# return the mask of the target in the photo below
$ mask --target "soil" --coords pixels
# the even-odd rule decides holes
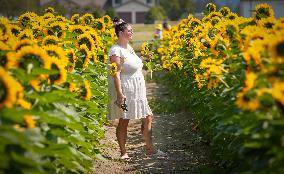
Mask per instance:
[[[105,138],[101,141],[102,147],[102,155],[103,159],[99,159],[95,161],[94,168],[90,173],[95,174],[122,174],[175,173],[181,174],[184,173],[201,173],[200,168],[209,165],[211,163],[208,157],[208,145],[201,140],[202,139],[198,131],[198,127],[195,123],[193,115],[189,113],[185,113],[181,112],[181,113],[154,115],[153,126],[153,141],[155,148],[161,150],[168,155],[165,157],[156,157],[150,158],[145,155],[144,145],[140,128],[141,124],[141,120],[130,120],[128,128],[128,136],[127,145],[128,153],[131,159],[127,161],[122,161],[118,159],[120,154],[115,132],[118,121],[114,121],[108,125],[105,126],[106,132]],[[154,97],[166,97],[167,91],[165,87],[152,82],[147,84],[147,93],[149,101]]]

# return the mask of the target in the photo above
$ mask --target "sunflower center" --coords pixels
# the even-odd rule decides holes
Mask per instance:
[[[22,47],[29,46],[31,44],[24,43],[20,45],[15,49],[17,51],[21,49]]]
[[[28,69],[30,67],[30,63],[31,65],[32,63],[33,67],[42,67],[43,63],[43,60],[37,55],[32,54],[28,54],[24,56],[23,56],[21,60],[20,61],[20,67],[24,69]]]
[[[259,14],[263,16],[261,17],[265,17],[265,18],[270,16],[269,9],[267,8],[260,8],[259,10]]]
[[[1,103],[6,99],[7,95],[5,94],[7,94],[7,90],[5,85],[3,81],[1,79],[0,82],[0,103]]]
[[[79,45],[87,44],[86,45],[90,51],[91,49],[91,44],[88,38],[82,38],[81,40],[80,38]]]
[[[54,51],[48,50],[47,52],[50,57],[54,57],[53,56],[57,58],[59,58],[59,55]]]
[[[60,77],[60,73],[56,74],[54,74],[49,76],[50,79],[53,83],[56,79],[57,81]],[[57,65],[53,63],[51,66],[51,68],[57,70],[59,73],[59,69]]]
[[[7,62],[7,58],[6,54],[0,53],[0,66],[4,66],[3,67],[5,66]]]
[[[47,41],[46,39],[45,45],[56,45],[56,41],[52,39],[48,39]]]
[[[98,22],[96,26],[97,28],[97,29],[101,30],[103,28],[103,24],[100,22]]]
[[[278,55],[284,57],[284,39],[283,41],[279,43],[276,47],[276,51]]]
[[[14,28],[11,30],[14,35],[17,36],[19,36],[17,35],[21,32],[17,29]]]
[[[22,24],[25,28],[30,20],[30,18],[26,16],[22,18],[21,24]]]
[[[72,32],[75,34],[83,34],[84,32],[83,33],[82,29],[76,29]]]
[[[74,57],[73,53],[69,53],[68,55],[67,53],[68,60],[72,63],[74,63],[74,58],[72,57]]]
[[[6,31],[7,30],[5,25],[0,23],[0,30],[4,31],[3,32],[3,35],[5,35]]]

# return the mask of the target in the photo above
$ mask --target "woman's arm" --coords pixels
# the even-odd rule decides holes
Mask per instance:
[[[116,56],[117,55],[113,55],[109,57],[111,58],[110,59],[111,63],[115,62],[116,63],[118,68],[117,71],[113,77],[116,90],[117,96],[117,102],[120,104],[122,104],[124,99],[126,98],[122,91],[120,76],[121,68],[121,64],[120,57]]]

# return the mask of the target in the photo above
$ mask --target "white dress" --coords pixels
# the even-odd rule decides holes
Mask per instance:
[[[126,98],[126,103],[128,111],[124,111],[118,107],[115,103],[117,96],[113,77],[111,76],[108,77],[108,93],[109,97],[108,112],[108,119],[110,120],[122,118],[125,119],[139,119],[144,118],[149,115],[153,115],[148,103],[146,96],[146,89],[144,77],[142,73],[142,69],[143,65],[142,60],[135,54],[134,50],[130,51],[122,47],[115,43],[111,48],[109,52],[108,57],[115,55],[121,58],[121,70],[120,75],[122,91]]]

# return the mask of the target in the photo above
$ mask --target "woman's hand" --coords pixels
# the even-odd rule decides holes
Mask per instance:
[[[126,96],[125,95],[121,93],[122,94],[118,94],[117,97],[116,103],[120,106],[122,103],[123,105],[123,103],[126,98]]]
[[[147,62],[151,60],[154,54],[155,53],[151,52],[150,53],[144,56],[145,58],[146,63]]]

